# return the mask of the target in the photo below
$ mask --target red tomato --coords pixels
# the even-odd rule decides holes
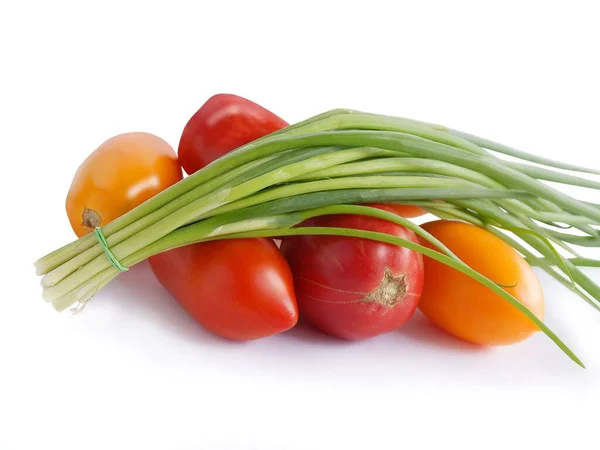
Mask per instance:
[[[283,240],[281,250],[291,264],[300,312],[310,323],[328,334],[346,339],[364,339],[395,330],[407,322],[417,307],[423,286],[423,260],[420,253],[401,247],[364,239],[334,236],[294,236]],[[314,218],[303,225],[308,226],[343,227],[385,233],[418,242],[418,238],[412,231],[387,221],[359,215],[341,215]],[[385,210],[393,211],[388,205],[372,205]]]
[[[178,156],[182,166],[188,174],[193,173],[225,154],[243,145],[280,129],[289,126],[287,122],[254,102],[232,94],[217,94],[209,99],[191,118],[185,127],[179,143]]]
[[[160,282],[192,317],[203,326],[214,333],[233,340],[250,340],[269,336],[286,330],[296,325],[298,314],[290,268],[272,241],[268,239],[241,239],[216,241],[196,244],[175,249],[153,256],[150,260],[151,267]]]

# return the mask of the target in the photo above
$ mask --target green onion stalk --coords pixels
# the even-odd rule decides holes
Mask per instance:
[[[131,266],[168,249],[211,240],[256,237],[281,237],[305,234],[346,236],[369,239],[405,247],[450,266],[489,288],[524,314],[576,363],[584,364],[544,323],[500,285],[470,268],[439,241],[413,222],[386,211],[361,205],[374,202],[414,204],[441,218],[464,221],[486,229],[505,241],[528,260],[571,289],[594,308],[600,309],[600,286],[583,273],[580,267],[598,267],[600,262],[580,256],[574,246],[600,247],[600,206],[574,198],[549,185],[546,181],[600,190],[600,183],[577,174],[599,175],[600,171],[539,157],[481,138],[434,124],[349,110],[333,110],[288,127],[238,148],[102,227],[103,246],[95,233],[91,233],[45,256],[35,263],[37,274],[42,275],[43,298],[59,311],[80,311],[89,299],[121,273],[104,253],[106,245],[122,266]],[[331,214],[359,214],[387,220],[409,228],[437,250],[386,234],[343,228],[306,227],[301,224],[309,218]],[[513,157],[508,162],[502,155]]]

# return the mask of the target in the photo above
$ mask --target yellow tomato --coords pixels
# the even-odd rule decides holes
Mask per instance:
[[[115,136],[102,144],[81,165],[75,175],[66,200],[66,208],[69,220],[74,231],[80,237],[91,231],[96,227],[104,225],[122,215],[182,179],[182,172],[175,152],[169,144],[157,136],[147,133],[133,132]]]
[[[429,258],[424,258],[425,274],[425,284],[420,303],[421,311],[441,328],[462,339],[479,345],[506,345],[522,341],[538,330],[537,326],[528,318],[502,298],[471,278],[443,264]],[[544,314],[544,301],[542,289],[538,279],[531,267],[510,245],[486,230],[470,224],[454,221],[439,220],[425,224],[423,228],[442,242],[470,267],[497,283],[508,286],[504,289],[530,309],[541,320]],[[434,248],[430,243],[424,243],[427,247]]]

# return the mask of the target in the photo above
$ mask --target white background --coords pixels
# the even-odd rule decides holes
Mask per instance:
[[[418,315],[401,331],[368,341],[350,344],[331,340],[302,325],[284,335],[246,344],[232,344],[209,335],[186,316],[153,278],[145,263],[124,275],[95,297],[84,313],[72,319],[55,314],[42,300],[32,261],[73,239],[63,202],[75,170],[88,153],[109,137],[125,131],[149,131],[176,145],[185,122],[208,97],[219,92],[237,93],[258,102],[292,122],[339,106],[441,123],[547,156],[599,167],[600,70],[598,66],[600,31],[595,2],[444,2],[369,2],[160,2],[161,7],[148,2],[3,2],[0,11],[1,260],[0,295],[0,449],[252,449],[525,448],[553,443],[572,449],[596,448],[600,383],[600,314],[542,274],[547,300],[547,321],[588,364],[587,371],[576,367],[542,335],[508,348],[480,349],[450,338]]]

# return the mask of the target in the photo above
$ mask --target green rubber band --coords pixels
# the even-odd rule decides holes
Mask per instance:
[[[109,247],[106,239],[100,227],[96,227],[94,231],[96,236],[108,259],[113,266],[121,272],[125,272],[129,270],[129,268],[122,265],[111,251]]]

